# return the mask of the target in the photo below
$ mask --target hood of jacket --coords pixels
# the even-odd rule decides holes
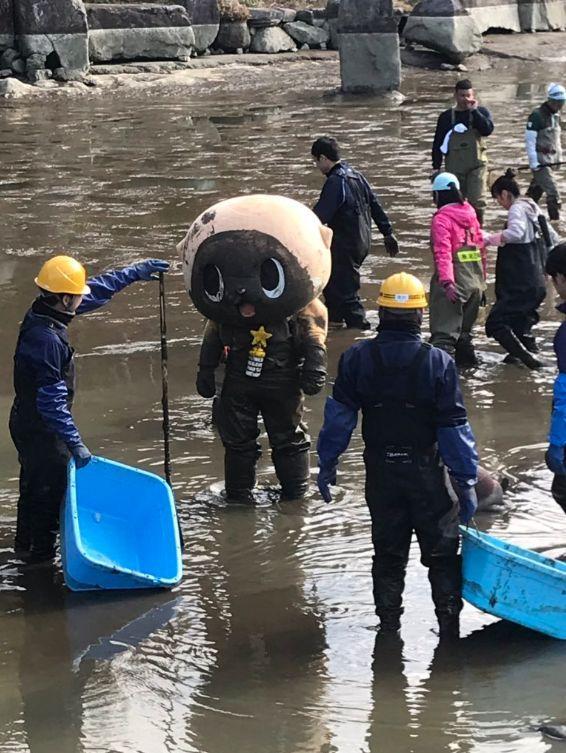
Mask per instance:
[[[540,213],[540,209],[533,199],[529,197],[518,197],[514,202],[513,206],[519,206],[521,210],[531,221],[536,222]]]
[[[462,204],[457,203],[451,204],[447,204],[438,210],[437,214],[447,216],[455,223],[465,229],[473,226],[477,219],[476,213],[473,207],[466,201]]]

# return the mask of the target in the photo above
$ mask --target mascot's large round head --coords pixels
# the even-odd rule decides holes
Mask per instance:
[[[192,224],[185,238],[178,246],[182,259],[186,287],[197,309],[210,320],[238,326],[259,325],[284,319],[299,311],[318,296],[328,281],[331,267],[330,244],[332,232],[320,222],[312,211],[297,201],[280,196],[264,195],[249,195],[222,201],[201,214]]]

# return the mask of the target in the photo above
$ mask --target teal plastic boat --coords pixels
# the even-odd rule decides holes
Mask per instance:
[[[485,612],[511,621],[553,637],[566,640],[566,563],[546,557],[538,553],[511,544],[479,531],[462,527],[463,587],[463,596],[465,600]]]
[[[181,547],[175,505],[171,489],[165,481],[156,475],[103,458],[95,457],[84,467],[77,470],[73,461],[69,463],[68,486],[61,527],[61,548],[65,583],[72,590],[171,588],[180,581],[182,573]]]

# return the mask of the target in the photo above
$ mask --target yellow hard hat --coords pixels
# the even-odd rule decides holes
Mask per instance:
[[[420,280],[413,275],[402,272],[392,275],[383,281],[378,299],[378,305],[386,308],[409,309],[417,309],[427,307],[427,302],[424,287]]]
[[[43,264],[38,275],[35,279],[35,284],[42,289],[52,293],[74,295],[85,295],[90,293],[90,289],[86,283],[86,271],[82,264],[75,259],[65,255],[59,255],[50,259]]]

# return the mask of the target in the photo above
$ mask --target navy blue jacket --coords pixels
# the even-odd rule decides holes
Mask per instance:
[[[494,125],[491,114],[487,108],[479,107],[475,110],[467,110],[461,111],[450,109],[445,111],[439,116],[434,137],[432,151],[432,161],[433,169],[440,169],[444,158],[441,147],[447,134],[452,128],[452,115],[454,112],[454,124],[462,124],[469,128],[473,128],[483,137],[490,136],[494,129]]]
[[[557,362],[559,373],[554,383],[553,398],[553,404],[549,439],[550,443],[559,446],[566,447],[566,322],[563,322],[557,331],[554,340],[554,350],[557,358]],[[559,305],[557,308],[561,313],[566,314],[566,302]]]
[[[366,245],[365,254],[369,251],[371,224],[371,218],[384,236],[390,236],[393,231],[391,224],[376,195],[363,175],[351,167],[346,161],[341,161],[331,169],[327,176],[320,197],[313,210],[323,224],[328,225],[333,231],[332,252],[348,252],[351,247],[361,244]],[[367,211],[367,216],[364,220],[367,227],[362,229],[367,238],[359,239],[358,219],[360,202]]]
[[[466,415],[455,364],[452,358],[442,350],[431,347],[421,368],[417,396],[421,400],[434,406],[434,421],[439,452],[454,479],[461,484],[472,485],[476,482],[478,459],[474,437]],[[317,448],[321,466],[335,466],[339,456],[345,451],[357,422],[358,411],[374,404],[379,397],[376,393],[376,365],[372,352],[376,342],[371,339],[359,342],[350,347],[341,357],[332,397],[326,401],[324,424],[319,435]],[[421,346],[422,342],[419,333],[383,329],[377,336],[381,356],[386,367],[409,367]],[[394,381],[387,385],[387,394],[405,395],[406,385],[398,376],[381,375],[381,380],[389,378]]]
[[[49,315],[49,308],[39,298],[27,313],[22,323],[14,357],[14,386],[16,394],[12,415],[22,430],[31,433],[45,431],[54,433],[62,439],[70,449],[83,442],[70,412],[74,391],[73,348],[69,345],[66,320],[71,321],[69,316]],[[76,315],[96,310],[107,303],[113,295],[132,283],[142,279],[135,265],[118,271],[112,271],[88,280],[90,293],[84,297]]]

